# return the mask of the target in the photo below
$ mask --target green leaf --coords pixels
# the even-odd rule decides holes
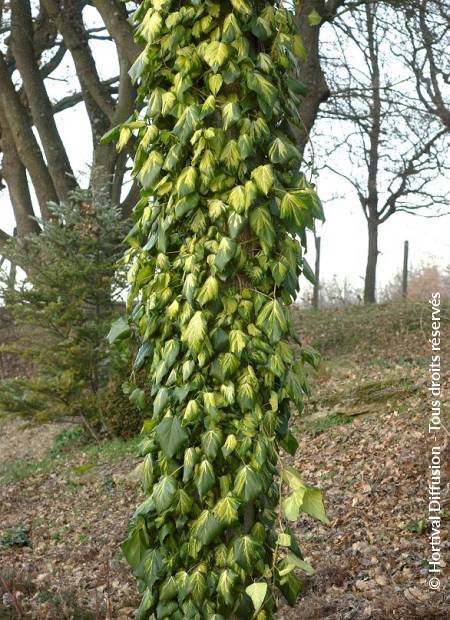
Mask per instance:
[[[227,237],[223,237],[220,242],[218,250],[215,259],[215,264],[219,270],[219,271],[223,271],[225,267],[234,256],[236,252],[237,246],[236,241],[232,239]]]
[[[197,607],[201,607],[205,597],[206,593],[206,579],[204,573],[199,569],[194,570],[190,578],[190,586],[192,601]],[[194,618],[196,616],[188,616]]]
[[[109,344],[113,344],[117,340],[124,338],[131,334],[131,331],[127,319],[123,317],[120,317],[111,324],[111,327],[107,337]]]
[[[281,339],[283,335],[287,333],[288,327],[285,315],[282,307],[278,300],[273,300],[268,302],[264,305],[257,318],[256,324],[268,337],[272,343],[276,343]]]
[[[226,526],[230,526],[234,524],[238,521],[238,515],[239,501],[235,498],[229,495],[224,498],[220,499],[216,504],[213,509],[214,514],[221,524]]]
[[[164,409],[169,399],[168,391],[166,387],[162,387],[158,392],[156,397],[153,403],[153,411],[155,416],[158,416]]]
[[[260,240],[264,250],[268,253],[273,246],[276,236],[272,221],[272,218],[268,209],[264,205],[251,210],[249,220],[251,229],[253,230]]]
[[[325,511],[322,494],[319,488],[311,487],[306,487],[301,508],[303,512],[304,512],[326,524],[330,523]]]
[[[176,417],[170,417],[166,416],[158,425],[155,430],[158,441],[164,454],[169,458],[173,457],[178,450],[187,440],[188,436],[182,427],[178,418]]]
[[[252,171],[251,176],[260,192],[267,196],[274,184],[275,179],[272,167],[269,163],[265,165],[262,165],[256,168]]]
[[[315,572],[314,568],[307,562],[299,558],[293,553],[289,551],[286,557],[281,561],[279,565],[278,570],[280,576],[284,576],[298,568],[310,575],[313,575]]]
[[[229,49],[228,45],[222,42],[217,41],[213,41],[209,43],[204,51],[204,55],[203,56],[206,63],[216,72],[227,60],[229,56]]]
[[[108,144],[116,142],[118,140],[121,128],[121,125],[118,125],[109,130],[101,137],[100,142],[102,144]]]
[[[237,580],[237,575],[230,569],[226,569],[221,572],[219,576],[217,587],[217,591],[220,597],[222,598],[226,605],[231,606],[235,603],[235,595],[233,591],[235,584]]]
[[[222,527],[220,523],[212,513],[208,510],[204,510],[193,524],[192,531],[193,536],[199,540],[202,545],[208,545],[220,534]]]
[[[269,79],[256,71],[249,71],[247,75],[247,84],[250,90],[254,91],[263,102],[268,106],[273,107],[278,97],[278,92],[276,88]]]
[[[250,4],[245,0],[231,0],[231,3],[233,7],[236,11],[244,16],[248,17],[252,15],[252,8]]]
[[[227,201],[230,206],[238,213],[242,213],[245,209],[246,205],[246,198],[245,187],[238,185],[233,188],[230,193]]]
[[[238,103],[231,102],[224,105],[222,109],[222,113],[223,129],[226,131],[241,118],[241,109]]]
[[[260,543],[250,536],[246,535],[236,539],[233,543],[233,548],[236,561],[239,566],[245,570],[251,570],[258,560],[261,552],[261,547]]]
[[[211,429],[202,434],[202,448],[203,452],[207,458],[211,461],[215,459],[218,453],[222,443],[223,439],[222,432],[218,429]]]
[[[199,352],[201,348],[207,333],[207,322],[204,313],[201,311],[197,311],[193,316],[182,333],[181,340],[186,343],[188,347],[192,352],[197,353]]]
[[[255,611],[255,616],[259,611],[262,607],[267,593],[268,586],[266,582],[259,582],[251,584],[245,590],[248,595],[252,600]]]
[[[152,151],[143,164],[137,176],[140,182],[145,190],[151,190],[159,177],[164,161],[162,155],[156,151]]]
[[[182,198],[185,196],[194,192],[196,188],[197,176],[197,171],[194,167],[190,166],[184,169],[180,174],[177,181],[176,186],[177,191],[180,198]]]
[[[197,300],[202,306],[218,297],[219,286],[218,285],[218,280],[213,276],[209,276],[204,283],[197,296]]]
[[[222,37],[223,41],[227,43],[231,43],[238,37],[242,34],[238,21],[233,13],[231,13],[224,19],[222,31]]]
[[[272,144],[269,150],[269,156],[272,163],[279,164],[283,164],[288,162],[294,159],[300,159],[300,154],[296,147],[289,142],[281,140],[280,138],[276,138]]]
[[[318,10],[312,9],[308,15],[308,21],[310,26],[315,26],[320,25],[322,21],[322,17],[320,15],[317,11]]]
[[[208,85],[210,90],[213,95],[217,95],[217,94],[220,90],[223,84],[223,77],[219,74],[212,74],[208,79]]]
[[[157,513],[163,512],[171,506],[176,495],[177,487],[175,479],[171,476],[163,476],[157,484],[153,488],[152,498],[154,500]]]
[[[283,500],[282,505],[283,511],[287,520],[293,521],[297,521],[299,516],[300,510],[301,509],[305,492],[305,488],[296,491]]]
[[[253,470],[248,464],[239,469],[235,479],[234,490],[236,496],[246,502],[252,501],[262,493],[262,481],[260,475]]]
[[[239,357],[247,345],[249,339],[247,335],[240,330],[231,330],[229,335],[230,345],[230,351],[235,354]]]
[[[215,478],[214,471],[211,464],[208,460],[203,460],[196,468],[194,479],[199,494],[201,498],[214,486],[215,482]]]

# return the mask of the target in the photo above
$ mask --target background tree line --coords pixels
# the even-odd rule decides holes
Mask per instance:
[[[303,128],[296,131],[298,147],[313,168],[319,163],[346,180],[357,196],[368,227],[368,252],[364,296],[365,302],[375,302],[379,226],[398,211],[417,212],[424,209],[432,216],[446,197],[445,184],[441,182],[446,169],[445,146],[450,125],[448,94],[449,66],[445,48],[449,40],[449,0],[411,0],[370,2],[366,0],[306,0],[292,5],[305,49],[299,76],[306,87],[301,113]],[[47,203],[66,200],[70,192],[87,184],[93,200],[118,204],[125,218],[130,214],[138,196],[136,186],[127,176],[133,144],[118,155],[113,144],[100,144],[100,137],[132,114],[135,92],[128,73],[142,50],[134,41],[128,17],[139,3],[114,0],[4,0],[0,1],[0,103],[1,161],[0,180],[10,197],[19,237],[40,229],[35,216],[39,211],[45,221],[51,216]],[[82,105],[89,121],[93,153],[87,182],[76,176],[57,122],[61,112]],[[313,160],[307,147],[311,133],[315,133],[316,156]],[[0,253],[7,256],[7,233],[0,231]],[[117,59],[101,51],[106,42],[114,45]],[[69,60],[73,76],[60,76],[63,62]],[[104,79],[105,69],[117,73]],[[80,136],[80,143],[87,142],[89,136]]]

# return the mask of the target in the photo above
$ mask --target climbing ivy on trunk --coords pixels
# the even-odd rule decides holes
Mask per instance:
[[[280,1],[144,0],[134,15],[137,38],[146,45],[130,72],[138,87],[138,114],[104,138],[117,140],[120,149],[133,137],[136,148],[133,173],[141,184],[141,198],[135,209],[135,225],[128,236],[130,324],[142,342],[134,367],[147,373],[148,390],[134,389],[130,396],[149,416],[143,428],[144,482],[145,500],[135,513],[123,550],[139,582],[142,599],[138,619],[273,619],[280,592],[293,605],[302,584],[295,570],[311,572],[286,521],[297,520],[301,510],[326,521],[320,490],[305,486],[296,470],[281,465],[279,450],[295,453],[296,441],[287,429],[292,405],[300,411],[307,387],[305,365],[317,365],[316,355],[297,343],[288,307],[296,298],[300,273],[311,274],[303,255],[306,228],[313,228],[315,218],[323,218],[320,200],[300,169],[301,159],[293,140],[292,125],[299,123],[298,109],[304,86],[293,77],[302,47],[291,12]],[[284,514],[277,513],[283,482],[291,488],[283,504]]]

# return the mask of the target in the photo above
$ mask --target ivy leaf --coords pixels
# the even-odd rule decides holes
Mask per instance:
[[[312,487],[306,487],[305,493],[303,499],[302,505],[301,507],[302,511],[328,525],[330,522],[326,514],[324,506],[322,494],[319,488]]]
[[[164,454],[169,458],[173,457],[178,450],[187,440],[188,436],[182,427],[178,417],[170,417],[166,416],[158,425],[155,430],[158,441]]]
[[[246,218],[237,213],[231,212],[228,218],[228,228],[231,239],[236,239],[239,235],[244,229],[247,221]]]
[[[241,109],[239,103],[229,102],[223,106],[222,111],[223,130],[227,130],[240,119],[241,115]]]
[[[246,502],[252,501],[262,493],[262,483],[261,476],[252,469],[248,464],[239,469],[235,479],[234,490],[235,494],[241,499]]]
[[[317,11],[318,10],[312,9],[308,15],[308,21],[310,26],[315,26],[319,25],[322,21],[322,17],[320,15]]]
[[[164,409],[169,399],[168,391],[166,387],[161,387],[153,403],[153,411],[155,416],[158,416]]]
[[[225,19],[223,24],[222,33],[222,38],[224,42],[228,43],[232,43],[238,36],[242,34],[236,16],[231,12]]]
[[[247,84],[249,89],[255,92],[262,101],[268,106],[273,107],[278,97],[278,92],[275,86],[263,75],[256,71],[249,71],[247,75]]]
[[[222,529],[220,522],[216,518],[209,510],[203,510],[202,512],[192,526],[193,534],[203,545],[208,545],[218,536]]]
[[[216,41],[211,41],[207,46],[204,52],[203,56],[206,63],[216,72],[227,60],[229,56],[229,49],[228,45],[222,42]]]
[[[262,165],[256,168],[252,171],[251,175],[257,187],[260,192],[267,196],[269,192],[273,186],[275,179],[272,167],[269,163],[265,165]]]
[[[219,289],[218,284],[218,280],[213,276],[209,276],[204,283],[197,296],[197,300],[202,306],[211,301],[217,298]]]
[[[282,505],[283,511],[287,519],[291,521],[297,521],[298,519],[304,496],[305,492],[305,488],[296,491],[283,500]]]
[[[222,432],[218,429],[210,429],[203,434],[201,439],[203,452],[207,458],[211,461],[215,459],[221,446],[223,438]]]
[[[279,563],[278,567],[278,571],[279,575],[283,577],[297,568],[301,569],[309,575],[313,575],[315,573],[315,569],[307,562],[302,559],[298,558],[295,554],[289,551],[286,557]]]
[[[228,526],[232,525],[238,521],[238,515],[239,501],[235,498],[229,495],[228,495],[217,502],[213,509],[213,512],[222,525]]]
[[[184,169],[180,174],[177,181],[176,186],[177,191],[180,198],[192,193],[195,191],[197,179],[197,171],[194,167],[190,166]]]
[[[215,75],[211,75],[208,79],[208,85],[211,92],[215,97],[219,91],[223,84],[223,77],[219,74],[213,74]]]
[[[239,566],[245,570],[250,570],[258,560],[261,552],[261,547],[260,543],[250,536],[249,535],[243,536],[237,539],[233,543],[233,549],[236,562]]]
[[[192,600],[195,605],[200,608],[204,600],[206,593],[206,579],[204,573],[199,569],[195,569],[190,578],[190,587]],[[191,615],[188,617],[196,617]]]
[[[152,151],[149,156],[143,164],[137,176],[138,179],[145,190],[151,190],[159,177],[164,161],[162,155],[157,151]]]
[[[248,341],[248,337],[245,333],[240,330],[231,330],[229,335],[230,345],[230,351],[235,354],[239,357],[247,345]]]
[[[283,164],[288,162],[294,159],[300,159],[300,154],[296,147],[292,144],[290,142],[284,141],[277,137],[272,144],[269,150],[269,156],[272,163],[279,164]]]
[[[113,344],[117,340],[124,338],[131,334],[131,331],[127,319],[123,317],[120,317],[112,323],[110,330],[107,337],[109,344]]]
[[[230,569],[226,569],[221,572],[219,576],[217,587],[217,591],[220,597],[222,598],[226,605],[231,606],[235,603],[235,595],[233,591],[234,586],[237,580],[237,576],[235,572]]]
[[[232,239],[227,237],[223,237],[220,242],[218,250],[215,259],[215,264],[220,271],[222,271],[228,263],[234,256],[236,252],[237,246],[236,241]]]
[[[245,187],[238,185],[233,188],[229,194],[227,202],[233,209],[237,213],[241,213],[245,210],[246,204],[246,196]]]
[[[186,343],[188,347],[192,352],[197,353],[199,352],[201,348],[207,333],[207,322],[204,313],[201,311],[197,311],[193,316],[182,333],[181,340]]]
[[[157,513],[163,512],[171,506],[175,498],[177,487],[175,479],[171,476],[166,475],[162,477],[158,483],[154,485],[153,490],[152,497],[155,503]]]
[[[248,17],[252,15],[252,8],[250,4],[245,0],[231,0],[231,3],[233,7],[236,11],[244,16]]]
[[[263,307],[257,318],[256,324],[268,337],[272,343],[278,342],[282,336],[286,333],[288,328],[286,318],[282,307],[278,300],[273,300],[266,303]]]
[[[260,240],[263,247],[268,254],[273,245],[276,237],[274,228],[272,223],[272,219],[269,211],[266,206],[261,206],[254,209],[250,212],[250,219],[249,217],[250,226]]]
[[[194,478],[195,484],[199,493],[200,497],[202,497],[213,487],[215,482],[215,478],[214,471],[211,464],[208,460],[203,460],[196,468]]]
[[[268,586],[266,582],[258,582],[252,584],[248,586],[245,590],[248,595],[252,600],[255,611],[255,617],[263,605],[267,592]]]

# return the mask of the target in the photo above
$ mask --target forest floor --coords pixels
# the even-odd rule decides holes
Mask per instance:
[[[318,485],[324,492],[330,526],[304,517],[295,525],[305,557],[316,569],[315,575],[305,578],[302,598],[295,609],[283,607],[277,616],[282,620],[446,619],[450,617],[449,566],[443,566],[440,591],[434,592],[428,587],[429,526],[426,522],[431,441],[427,431],[429,414],[430,310],[428,304],[402,304],[295,313],[295,319],[302,339],[322,352],[323,364],[314,381],[305,412],[292,421],[300,445],[295,462],[306,483]],[[132,617],[138,599],[135,584],[120,551],[120,543],[140,495],[139,485],[132,473],[138,461],[135,456],[136,441],[110,441],[94,446],[80,446],[77,427],[26,427],[19,420],[0,420],[0,593],[0,620],[22,617],[40,620],[125,620]],[[449,435],[443,429],[438,438],[443,448],[442,491],[445,496],[442,533],[448,532],[450,467]],[[448,349],[443,351],[442,383],[444,395],[450,387]],[[450,307],[443,307],[442,326],[443,343],[450,343]],[[449,557],[450,544],[446,534],[442,542],[443,557]],[[450,427],[448,409],[441,412],[445,426]]]

